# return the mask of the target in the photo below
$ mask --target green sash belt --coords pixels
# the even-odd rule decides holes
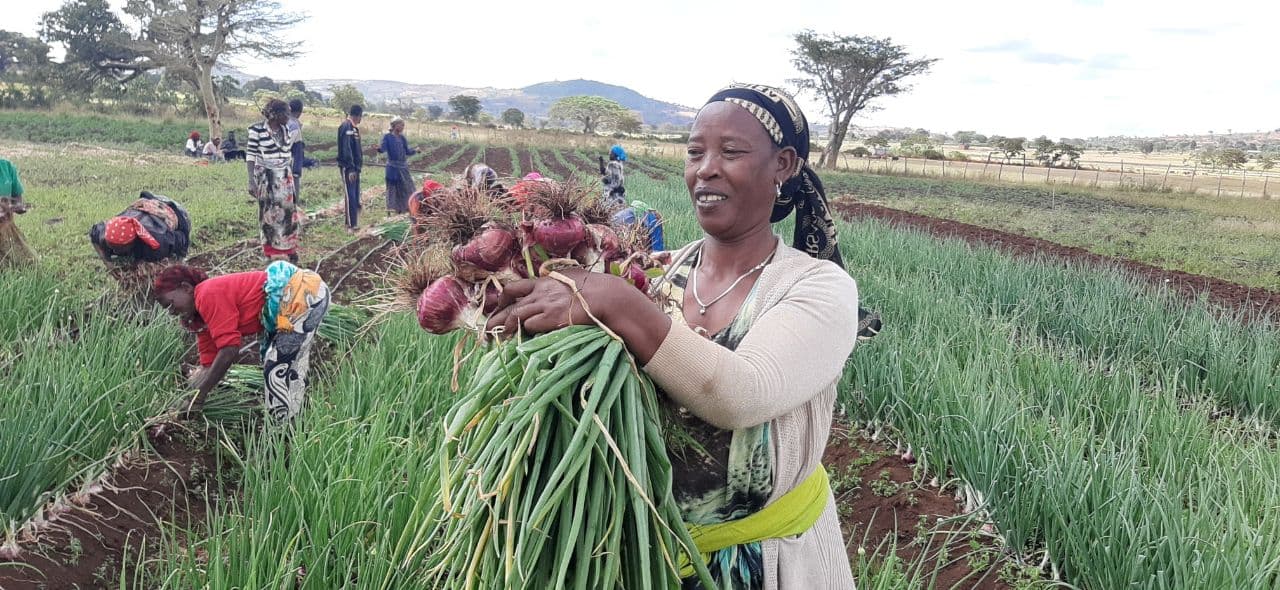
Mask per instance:
[[[811,529],[825,509],[829,492],[828,474],[822,465],[818,465],[812,474],[791,490],[759,511],[737,520],[714,524],[687,524],[687,528],[704,559],[709,559],[712,553],[732,546],[798,535]],[[683,554],[680,565],[682,577],[693,576],[694,569]]]

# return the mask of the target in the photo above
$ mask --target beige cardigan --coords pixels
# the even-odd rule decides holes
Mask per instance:
[[[673,321],[666,337],[644,370],[673,400],[713,426],[730,430],[770,422],[774,462],[774,488],[771,503],[801,482],[820,463],[829,436],[838,380],[856,341],[858,295],[855,281],[836,264],[815,259],[779,241],[773,261],[764,269],[756,285],[758,302],[752,325],[735,352],[698,335],[682,321]],[[827,508],[811,530],[795,537],[769,540],[762,543],[766,590],[800,590],[853,589],[854,585],[832,494],[828,492]],[[676,252],[671,269],[697,249],[697,241]]]

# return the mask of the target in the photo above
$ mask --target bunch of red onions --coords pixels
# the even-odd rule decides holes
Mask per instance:
[[[618,207],[606,203],[595,191],[574,184],[543,181],[534,188],[521,208],[513,211],[502,200],[470,188],[451,188],[436,194],[438,206],[430,218],[421,220],[427,231],[419,245],[423,252],[409,263],[404,284],[407,295],[415,299],[420,327],[438,335],[458,329],[482,331],[486,317],[494,311],[504,284],[532,276],[544,276],[554,270],[574,266],[621,276],[643,291],[647,289],[650,274],[657,265],[640,246],[644,241],[611,223]]]

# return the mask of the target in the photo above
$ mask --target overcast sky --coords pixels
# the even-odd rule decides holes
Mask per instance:
[[[562,1],[413,2],[385,0],[330,2],[281,0],[285,9],[306,12],[310,18],[290,33],[303,42],[307,55],[293,63],[248,61],[233,64],[248,72],[280,79],[359,78],[506,88],[553,80],[587,78],[630,87],[654,98],[696,107],[722,85],[733,81],[784,84],[797,75],[791,64],[792,35],[800,29],[890,37],[916,55],[941,58],[930,73],[916,79],[911,93],[877,100],[880,110],[855,118],[857,126],[920,126],[936,131],[976,130],[987,134],[1063,137],[1121,134],[1146,135],[1280,129],[1280,75],[1275,44],[1280,0],[1091,0],[966,2],[925,0],[892,2],[790,0],[770,3],[654,0],[644,2]],[[58,8],[63,0],[16,0],[6,5],[4,28],[34,34],[40,13]],[[815,120],[826,117],[817,98],[802,97],[807,116]]]

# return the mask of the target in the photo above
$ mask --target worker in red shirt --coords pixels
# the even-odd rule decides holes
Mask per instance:
[[[264,403],[272,417],[280,421],[290,419],[300,411],[304,399],[311,343],[330,305],[329,288],[318,274],[278,260],[264,270],[230,274],[211,278],[203,271],[186,265],[174,265],[163,270],[154,280],[153,295],[160,304],[182,320],[184,326],[197,334],[201,373],[194,385],[197,391],[186,410],[193,413],[201,410],[209,393],[222,379],[239,354],[241,337],[259,335],[266,386]]]

